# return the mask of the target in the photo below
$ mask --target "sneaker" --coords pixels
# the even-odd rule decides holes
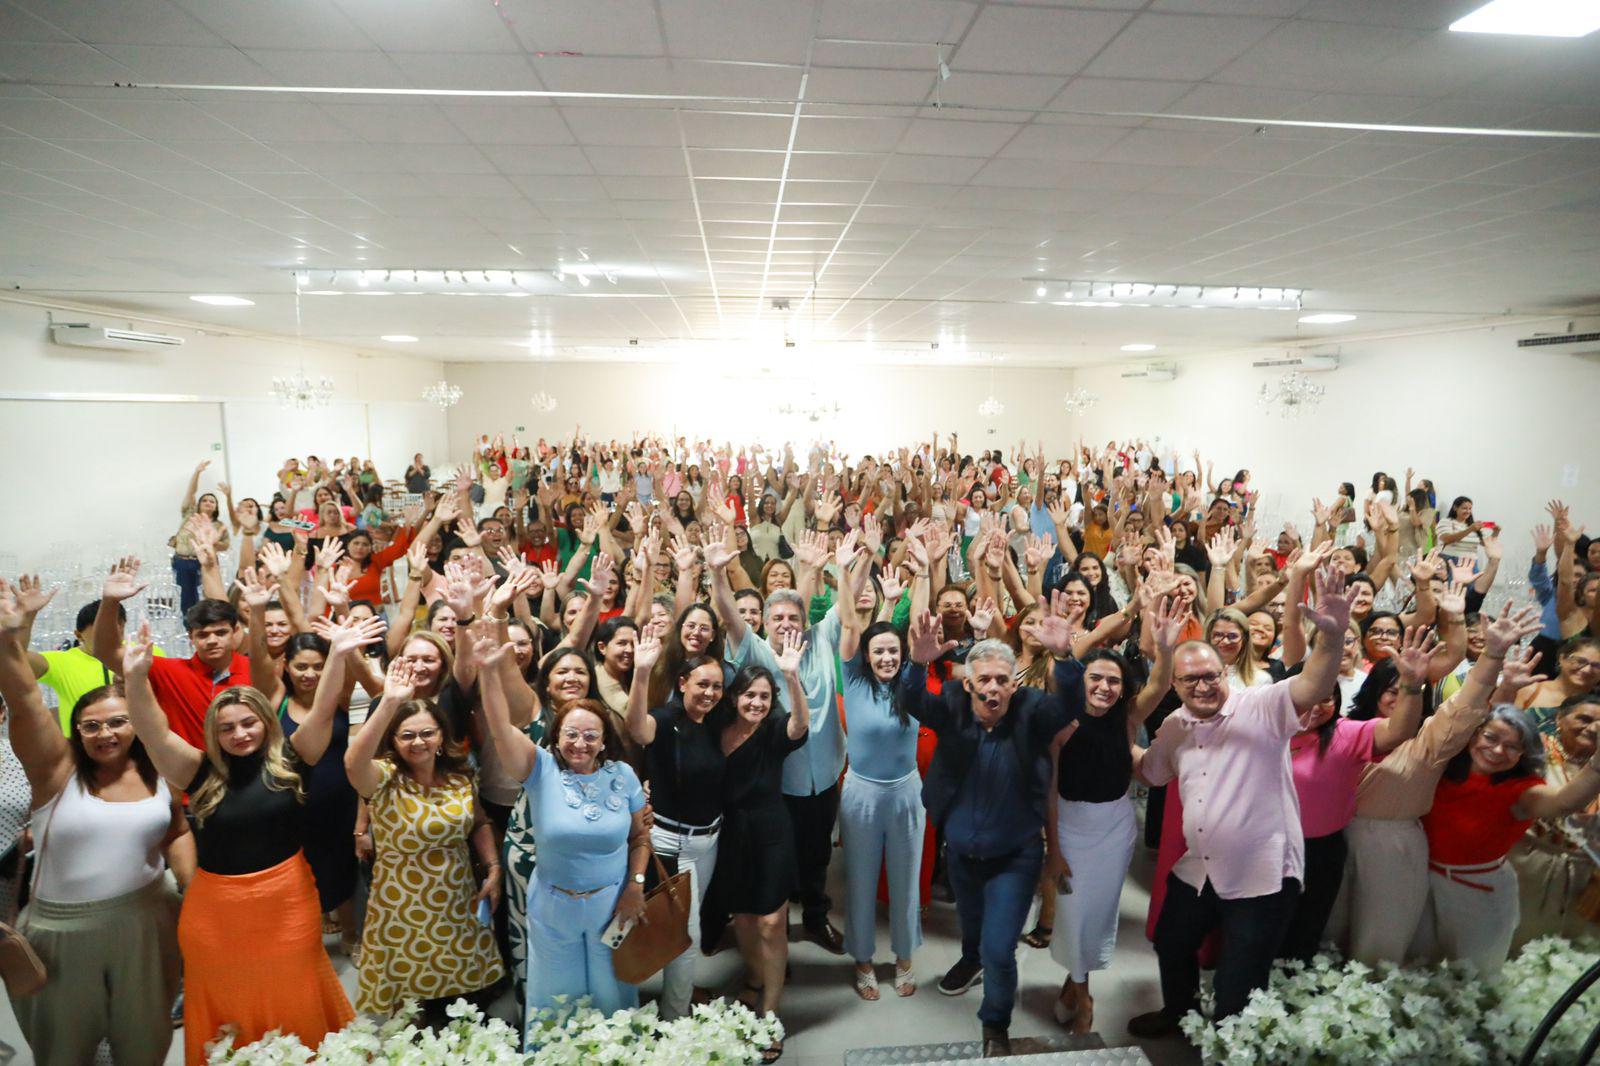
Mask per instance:
[[[184,1020],[184,993],[181,985],[176,999],[170,1013],[171,1026],[175,1029],[181,1028]]]
[[[937,986],[940,993],[949,996],[961,995],[983,979],[983,969],[981,963],[975,961],[960,960],[941,978]]]
[[[1130,1018],[1127,1028],[1130,1034],[1141,1039],[1157,1039],[1177,1034],[1180,1030],[1179,1023],[1164,1010],[1156,1010]]]

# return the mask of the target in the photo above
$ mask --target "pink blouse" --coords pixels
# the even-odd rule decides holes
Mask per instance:
[[[1340,717],[1326,751],[1319,755],[1319,738],[1315,732],[1297,736],[1291,742],[1291,756],[1295,787],[1298,794],[1303,832],[1306,838],[1321,837],[1340,831],[1349,823],[1356,810],[1356,789],[1365,767],[1381,758],[1374,750],[1374,732],[1380,720],[1353,721]]]

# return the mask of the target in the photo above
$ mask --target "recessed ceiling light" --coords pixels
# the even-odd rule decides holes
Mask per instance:
[[[1600,6],[1589,0],[1492,0],[1483,6],[1451,24],[1448,29],[1459,32],[1577,38],[1585,36],[1600,28]]]
[[[1140,352],[1151,351],[1155,349],[1157,345],[1146,343],[1132,343],[1121,346],[1121,350],[1127,352]]]
[[[255,301],[245,298],[231,295],[209,294],[191,295],[190,300],[200,303],[215,306],[253,306]]]
[[[1036,288],[1036,296],[1042,297],[1047,294],[1047,288],[1042,285]]]
[[[1347,322],[1356,319],[1357,315],[1345,313],[1333,313],[1317,313],[1300,316],[1297,321],[1304,324],[1331,324]]]
[[[403,343],[410,343],[418,341],[418,337],[412,335],[400,334],[392,334],[388,335],[382,335],[381,339],[388,342]]]

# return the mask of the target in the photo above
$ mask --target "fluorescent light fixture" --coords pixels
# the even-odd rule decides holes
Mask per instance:
[[[1129,343],[1121,346],[1121,351],[1128,352],[1145,352],[1155,350],[1156,345],[1147,343]]]
[[[1304,315],[1298,318],[1298,322],[1304,324],[1333,324],[1351,321],[1357,318],[1355,314],[1326,312]]]
[[[255,301],[238,296],[215,294],[191,295],[190,300],[207,305],[232,307],[237,306],[253,306]]]
[[[1451,24],[1448,29],[1458,32],[1575,38],[1585,36],[1600,28],[1600,5],[1590,0],[1493,0]]]
[[[413,343],[418,341],[418,337],[412,335],[402,334],[391,334],[387,335],[382,335],[381,339],[387,342],[402,343]]]

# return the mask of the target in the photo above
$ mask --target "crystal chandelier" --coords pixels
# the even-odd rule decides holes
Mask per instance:
[[[535,411],[542,413],[549,413],[554,411],[558,405],[557,399],[546,391],[542,390],[531,397],[531,404]]]
[[[1064,399],[1064,406],[1067,412],[1074,415],[1083,415],[1098,402],[1099,396],[1080,388],[1068,393]]]
[[[1275,381],[1263,382],[1258,395],[1258,402],[1261,407],[1269,409],[1275,408],[1280,417],[1288,418],[1295,417],[1304,410],[1319,403],[1325,392],[1324,387],[1312,381],[1298,371],[1289,371]]]
[[[462,389],[444,380],[439,380],[427,386],[423,391],[423,398],[443,410],[459,402],[463,394]]]
[[[836,401],[831,403],[821,402],[813,397],[810,403],[783,403],[776,408],[777,413],[788,416],[799,415],[814,423],[820,422],[827,418],[834,417],[842,413],[842,406]]]
[[[273,378],[272,393],[282,406],[303,410],[324,406],[330,402],[334,389],[331,379],[325,376],[315,382],[308,378],[303,370],[290,377]]]
[[[988,397],[978,405],[977,411],[983,418],[996,418],[1005,413],[1005,405],[991,393]]]

